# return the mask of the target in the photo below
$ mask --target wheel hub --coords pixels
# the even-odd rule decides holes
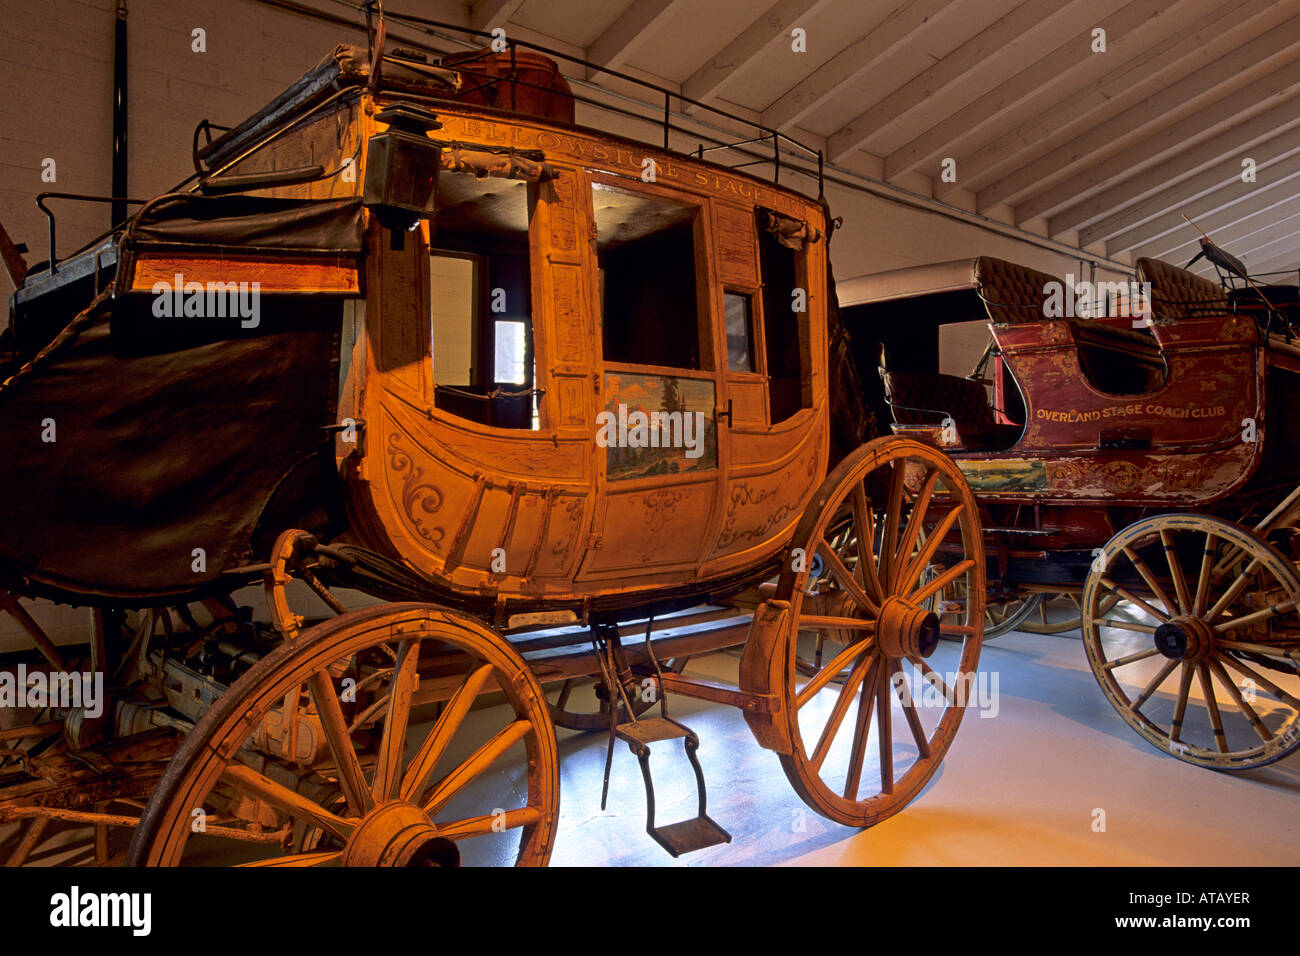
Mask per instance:
[[[455,843],[441,836],[426,814],[417,805],[395,800],[377,807],[363,819],[348,839],[341,862],[345,866],[387,866],[398,867],[455,866],[459,864],[459,852]]]
[[[891,658],[912,657],[928,658],[937,648],[940,640],[940,626],[938,617],[934,612],[918,606],[907,599],[892,596],[887,598],[882,606],[877,626],[877,637],[881,650]]]
[[[1154,646],[1164,656],[1172,660],[1198,661],[1204,658],[1213,645],[1213,633],[1208,624],[1198,618],[1186,617],[1178,617],[1157,626],[1154,633]]]

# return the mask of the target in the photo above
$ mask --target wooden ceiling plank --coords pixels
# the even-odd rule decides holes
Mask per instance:
[[[867,146],[869,140],[904,120],[912,110],[962,83],[973,72],[988,65],[994,58],[1005,54],[1017,41],[1024,42],[1041,30],[1052,30],[1056,19],[1066,14],[1074,1],[1063,3],[1059,0],[1027,0],[1010,12],[845,124],[829,137],[829,162],[837,163],[856,150]]]
[[[1201,143],[1155,168],[1131,177],[1053,217],[1049,231],[1054,234],[1069,228],[1078,228],[1082,245],[1111,238],[1126,228],[1150,219],[1182,202],[1194,199],[1220,185],[1228,185],[1242,173],[1241,158],[1253,157],[1259,170],[1288,157],[1300,147],[1300,111],[1294,101],[1286,101]]]
[[[1146,246],[1178,231],[1185,225],[1182,215],[1197,220],[1204,217],[1213,217],[1219,228],[1285,198],[1296,186],[1300,173],[1300,156],[1294,156],[1272,165],[1251,184],[1238,180],[1198,199],[1184,202],[1155,218],[1130,228],[1107,241],[1106,246],[1111,253]],[[1227,212],[1227,219],[1220,214]]]
[[[1203,141],[1209,134],[1230,128],[1237,117],[1259,112],[1274,104],[1287,103],[1300,93],[1300,55],[1296,61],[1217,102],[1212,103],[1173,124],[1142,134],[1136,132],[1127,138],[1135,141],[1132,145],[1092,164],[1060,183],[1035,194],[1016,205],[1017,223],[1038,217],[1055,215],[1077,199],[1093,195],[1125,175],[1160,166],[1186,149],[1187,144]]]
[[[814,15],[818,8],[825,6],[831,0],[779,0],[682,83],[682,95],[700,101],[710,101],[722,87],[774,44],[781,41],[789,42],[792,29],[802,21]]]
[[[621,69],[657,26],[670,16],[680,0],[634,0],[631,6],[587,48],[585,59],[608,69]],[[596,68],[587,68],[587,79],[592,82],[606,75],[603,70]]]
[[[1181,210],[1195,225],[1213,238],[1217,235],[1233,236],[1254,217],[1266,214],[1270,215],[1295,197],[1295,185],[1300,181],[1300,172],[1265,189],[1253,193],[1217,199],[1220,204],[1214,209],[1199,208],[1194,205]],[[1167,254],[1176,254],[1195,245],[1199,234],[1178,215],[1179,224],[1140,243],[1126,244],[1124,248],[1133,250],[1134,255],[1145,255],[1160,258]],[[1268,221],[1255,219],[1256,224]]]
[[[830,60],[776,100],[763,112],[761,122],[767,127],[784,132],[841,91],[914,34],[956,5],[952,0],[905,0],[881,22],[872,27],[868,33],[833,56]]]
[[[983,145],[961,158],[962,177],[967,187],[979,190],[996,181],[999,176],[1024,164],[1025,157],[1060,145],[1067,136],[1071,141],[1112,119],[1122,105],[1139,106],[1160,91],[1156,88],[1161,74],[1185,79],[1207,66],[1206,38],[1239,33],[1255,37],[1268,33],[1280,15],[1273,0],[1239,0],[1224,6],[1211,3],[1206,13],[1198,0],[1190,8],[1180,1],[1167,7],[1165,13],[1132,33],[1142,35],[1144,44],[1129,49],[1128,54],[1114,67],[1067,96],[1050,102],[1012,129],[987,136]],[[1107,54],[1089,54],[1089,58],[1111,56]],[[941,187],[941,194],[956,186]],[[1103,58],[1103,65],[1117,61]]]
[[[470,6],[470,24],[473,29],[485,31],[490,31],[504,26],[523,4],[525,0],[482,0]]]
[[[1022,166],[979,191],[976,198],[980,210],[1004,203],[1014,204],[1067,177],[1083,176],[1087,182],[1095,182],[1099,153],[1110,155],[1120,144],[1146,137],[1153,126],[1159,131],[1167,115],[1194,100],[1210,100],[1210,104],[1178,124],[1189,129],[1214,122],[1216,115],[1225,126],[1238,110],[1248,110],[1262,97],[1275,98],[1300,81],[1300,60],[1296,60],[1262,78],[1241,87],[1240,76],[1261,62],[1300,50],[1300,14],[1275,30],[1269,31],[1223,57],[1216,59],[1180,80]]]

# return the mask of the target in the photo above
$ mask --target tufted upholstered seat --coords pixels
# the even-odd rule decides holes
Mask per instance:
[[[1158,344],[1149,332],[1127,329],[1087,319],[1063,319],[1069,323],[1077,347],[1080,366],[1087,378],[1102,391],[1114,394],[1137,394],[1151,391],[1163,384],[1165,373],[1164,360]],[[1064,283],[1052,275],[992,257],[978,257],[972,265],[973,277],[990,318],[999,325],[1047,320],[1045,307],[1052,285],[1064,292]]]
[[[1156,259],[1142,257],[1136,261],[1136,274],[1139,282],[1150,283],[1152,316],[1158,321],[1228,313],[1230,309],[1227,295],[1218,284],[1188,271]]]
[[[969,449],[1000,449],[1014,444],[1022,431],[1022,426],[997,423],[983,384],[973,380],[945,374],[896,370],[889,367],[886,355],[882,349],[880,371],[888,403],[896,423],[904,425],[927,424],[940,425],[945,417],[952,418],[963,446]]]
[[[1044,308],[1051,284],[1061,286],[1061,281],[1055,276],[1000,259],[982,256],[975,259],[972,267],[973,279],[990,317],[995,324],[1013,324],[1043,320],[1045,316]]]

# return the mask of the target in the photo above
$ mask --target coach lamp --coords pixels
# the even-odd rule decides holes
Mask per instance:
[[[427,138],[427,132],[441,128],[441,124],[432,112],[408,103],[397,103],[377,112],[375,119],[388,125],[388,129],[371,137],[368,144],[363,199],[363,204],[374,212],[380,223],[391,232],[392,248],[400,250],[404,244],[404,233],[415,228],[421,220],[432,218],[435,210],[437,180],[441,162],[441,148]]]

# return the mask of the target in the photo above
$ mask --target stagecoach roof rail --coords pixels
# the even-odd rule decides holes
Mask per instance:
[[[782,141],[818,161],[817,181],[819,197],[824,194],[822,153],[784,133],[627,73],[530,41],[507,38],[506,43],[513,57],[517,47],[534,50],[548,56],[581,66],[592,71],[612,76],[663,97],[664,148],[669,149],[669,133],[672,128],[670,106],[673,99],[730,121],[759,131],[759,136],[731,143],[720,143],[715,149],[734,148],[771,139],[773,146],[774,181],[780,181],[780,145]],[[411,25],[449,31],[491,41],[500,38],[491,32],[409,14],[384,10],[379,0],[364,0],[361,9],[368,23],[373,11],[377,9],[381,21],[385,18]],[[585,97],[574,95],[574,99],[617,112],[627,112]],[[514,84],[542,89],[540,85],[521,80],[512,69],[509,79]],[[367,27],[372,63],[375,33]],[[811,177],[811,173],[791,167]]]

